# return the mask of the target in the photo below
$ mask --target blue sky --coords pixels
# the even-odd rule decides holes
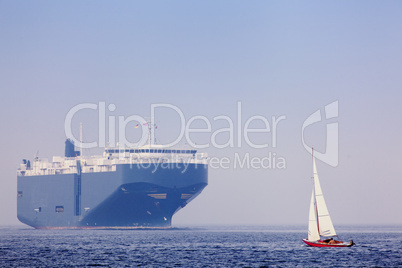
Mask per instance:
[[[109,115],[150,115],[150,104],[169,103],[181,108],[187,119],[195,115],[203,115],[210,119],[221,114],[235,119],[237,102],[241,101],[244,119],[257,114],[267,117],[285,115],[287,119],[278,126],[278,147],[259,150],[248,147],[220,149],[212,148],[204,150],[212,156],[232,156],[236,152],[260,156],[272,151],[286,158],[286,170],[252,170],[214,169],[209,171],[209,185],[202,194],[174,217],[174,224],[306,224],[311,187],[311,160],[301,141],[301,128],[305,119],[315,111],[334,101],[339,101],[339,117],[332,122],[339,122],[339,165],[334,168],[318,160],[317,166],[327,203],[335,224],[402,224],[401,171],[402,57],[402,3],[398,1],[198,1],[121,1],[117,3],[108,1],[0,1],[0,88],[2,104],[0,108],[2,154],[0,160],[2,175],[0,181],[0,224],[16,224],[16,169],[22,158],[31,158],[39,150],[40,158],[63,154],[65,136],[64,119],[69,109],[80,103],[114,103],[117,110]],[[161,113],[157,119],[159,123],[157,138],[163,142],[171,140],[177,131],[177,121],[173,114]],[[76,132],[80,121],[84,123],[84,137],[92,141],[97,135],[96,112],[78,115],[73,122]],[[326,130],[325,122],[313,126],[306,134],[306,141],[324,151]],[[259,141],[270,138],[258,136]],[[214,130],[222,126],[215,123]],[[200,142],[207,137],[199,136]]]

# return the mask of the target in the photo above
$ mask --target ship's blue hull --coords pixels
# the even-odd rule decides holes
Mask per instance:
[[[173,214],[186,205],[206,187],[208,182],[208,174],[207,165],[203,164],[171,163],[170,166],[161,167],[154,164],[121,164],[116,166],[116,172],[105,172],[32,176],[18,176],[17,216],[20,221],[35,228],[166,228],[170,227]]]

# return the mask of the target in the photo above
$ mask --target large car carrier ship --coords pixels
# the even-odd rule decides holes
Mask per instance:
[[[65,149],[65,157],[54,156],[51,162],[46,159],[35,158],[32,162],[24,159],[17,172],[17,216],[21,222],[38,229],[83,229],[88,228],[99,229],[171,228],[172,216],[197,196],[207,186],[208,180],[207,156],[194,150],[165,148],[160,145],[151,145],[138,148],[122,149],[105,148],[103,155],[99,156],[83,157],[71,141],[67,139]]]

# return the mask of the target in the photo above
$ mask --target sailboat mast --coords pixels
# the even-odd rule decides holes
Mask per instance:
[[[319,218],[318,213],[318,209],[316,199],[314,196],[315,203],[316,213],[316,218],[318,233],[320,233]]]
[[[319,222],[318,209],[316,198],[316,194],[315,179],[316,174],[315,173],[315,163],[314,154],[314,150],[312,147],[312,152],[313,168],[313,181],[314,197],[314,202],[316,214],[317,229],[319,234],[320,234]]]
[[[79,147],[80,151],[80,159],[82,159],[82,155],[83,147],[82,143],[83,141],[82,126],[82,122],[80,122],[80,149]]]

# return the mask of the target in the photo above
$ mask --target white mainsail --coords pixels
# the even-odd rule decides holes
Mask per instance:
[[[318,230],[316,212],[315,206],[315,202],[314,189],[313,189],[310,206],[309,218],[308,233],[308,240],[311,241],[316,241],[320,239],[320,236]]]
[[[315,159],[313,156],[313,164],[314,184],[311,202],[310,206],[309,219],[309,233],[308,240],[313,241],[319,240],[320,236],[337,236],[331,220],[323,195],[320,185],[315,163]]]

